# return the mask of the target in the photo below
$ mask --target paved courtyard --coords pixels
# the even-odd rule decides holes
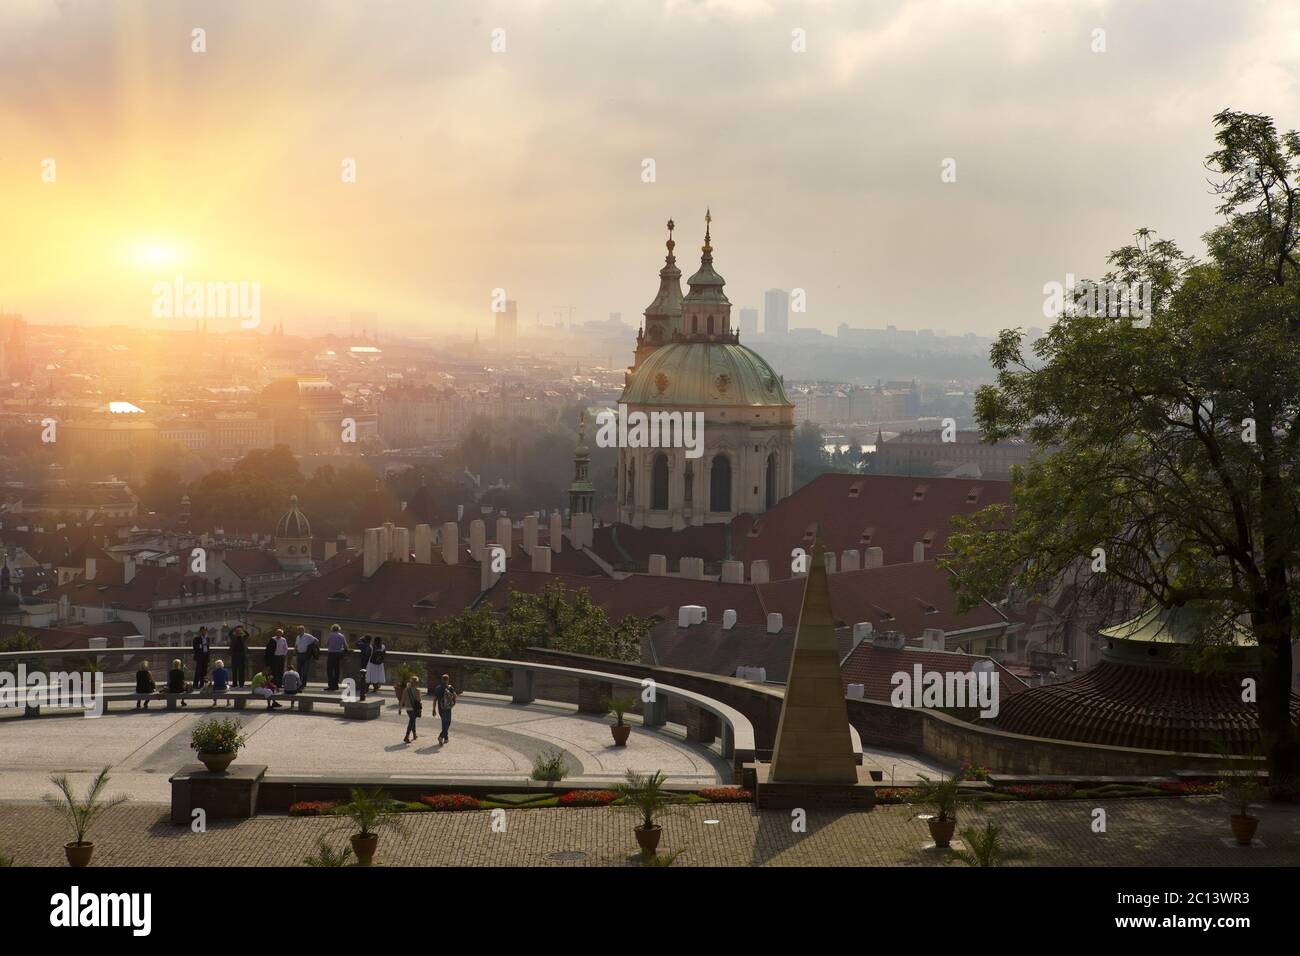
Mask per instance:
[[[627,770],[663,770],[672,782],[698,787],[730,782],[730,767],[714,750],[688,742],[670,731],[635,726],[627,748],[613,747],[608,719],[559,705],[515,706],[497,697],[465,695],[455,708],[450,744],[437,745],[439,720],[427,715],[420,721],[417,742],[402,744],[406,722],[389,699],[377,721],[350,721],[332,715],[327,707],[303,715],[286,708],[268,712],[263,704],[251,703],[245,712],[191,701],[188,708],[169,711],[157,703],[144,713],[120,704],[101,717],[60,716],[0,719],[0,800],[33,800],[50,791],[49,774],[69,772],[79,787],[105,764],[113,765],[110,793],[127,793],[136,801],[167,802],[170,798],[168,778],[184,764],[196,762],[188,743],[193,726],[206,715],[235,716],[244,722],[248,741],[239,762],[266,764],[272,773],[311,776],[348,772],[417,777],[488,777],[507,782],[529,778],[536,755],[562,750],[569,772],[568,783],[598,787],[623,779]]]
[[[1261,809],[1260,847],[1240,848],[1223,842],[1228,833],[1224,803],[1215,797],[1106,800],[1107,832],[1093,833],[1091,801],[1052,801],[993,805],[965,817],[963,825],[991,821],[1003,826],[1006,845],[1028,855],[1014,865],[1109,866],[1294,866],[1300,863],[1300,807],[1268,807]],[[945,856],[931,848],[915,807],[885,805],[866,813],[809,812],[806,833],[793,833],[790,814],[731,804],[686,807],[664,821],[662,851],[686,847],[680,866],[945,866]],[[383,835],[376,863],[384,865],[474,865],[489,866],[624,865],[636,862],[633,815],[610,808],[506,810],[506,832],[494,832],[489,811],[407,814],[405,836]],[[298,864],[324,836],[337,848],[346,845],[347,827],[340,819],[263,816],[247,821],[213,823],[205,834],[169,824],[163,807],[128,804],[111,812],[96,830],[96,866],[290,866]],[[0,803],[0,851],[15,856],[19,865],[64,865],[62,845],[68,838],[61,820],[48,807]]]

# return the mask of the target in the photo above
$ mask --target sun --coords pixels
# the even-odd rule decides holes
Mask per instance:
[[[180,261],[181,253],[178,248],[170,244],[155,242],[147,242],[136,245],[132,257],[136,265],[147,268],[155,268],[174,265]]]

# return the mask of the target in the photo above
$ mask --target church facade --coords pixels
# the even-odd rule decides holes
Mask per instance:
[[[618,485],[618,521],[637,527],[681,529],[691,525],[727,522],[741,513],[763,513],[792,492],[794,409],[780,377],[758,354],[741,344],[731,321],[731,305],[724,292],[725,281],[713,268],[710,215],[706,213],[706,231],[699,270],[688,279],[688,293],[682,294],[674,252],[673,221],[668,222],[667,254],[657,295],[644,314],[645,320],[619,402],[631,413],[677,412],[703,414],[703,455],[692,459],[684,448],[619,448]]]

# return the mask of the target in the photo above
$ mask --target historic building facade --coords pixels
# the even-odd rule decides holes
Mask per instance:
[[[636,527],[674,528],[727,522],[740,513],[762,513],[792,492],[794,409],[780,377],[757,353],[740,344],[738,332],[731,327],[731,305],[724,292],[725,282],[713,267],[709,214],[699,270],[688,279],[689,292],[683,297],[674,254],[673,223],[669,220],[666,265],[661,269],[659,292],[647,310],[620,402],[629,413],[677,412],[703,415],[703,454],[688,458],[686,447],[619,447],[618,520]]]

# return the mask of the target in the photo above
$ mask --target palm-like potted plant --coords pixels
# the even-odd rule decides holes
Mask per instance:
[[[1260,798],[1264,788],[1255,780],[1249,776],[1235,775],[1231,778],[1219,784],[1219,792],[1232,809],[1230,820],[1231,829],[1238,845],[1251,846],[1260,820],[1249,812],[1251,804]]]
[[[603,702],[605,707],[611,715],[615,716],[615,722],[611,727],[611,732],[616,746],[625,746],[630,734],[631,727],[624,722],[624,715],[633,707],[634,702],[631,698],[623,696],[613,696]]]
[[[376,853],[380,830],[388,829],[400,834],[405,829],[398,815],[397,804],[381,790],[352,789],[350,802],[339,808],[339,812],[348,819],[355,832],[349,838],[359,866],[370,866]]]
[[[87,839],[92,826],[106,811],[125,802],[128,798],[124,794],[105,799],[103,795],[109,780],[109,767],[105,766],[92,782],[84,798],[79,798],[73,793],[71,784],[67,775],[52,776],[50,780],[58,790],[58,796],[45,795],[44,799],[48,804],[61,812],[72,826],[76,840],[65,844],[65,854],[70,867],[88,867],[95,844]]]
[[[955,830],[957,819],[957,804],[960,797],[960,780],[958,776],[944,777],[934,780],[924,775],[917,774],[921,782],[916,789],[916,794],[921,801],[927,804],[934,810],[934,814],[927,821],[931,836],[937,848],[948,848]]]
[[[240,733],[243,724],[232,718],[209,718],[199,722],[192,732],[191,739],[191,748],[197,751],[199,758],[211,773],[224,773],[246,741],[246,736]]]
[[[659,843],[663,828],[655,821],[667,815],[674,800],[672,796],[664,787],[666,778],[662,771],[640,775],[628,769],[626,782],[615,786],[621,798],[620,807],[639,814],[643,823],[634,829],[637,842],[643,851],[654,853]]]
[[[949,851],[950,859],[960,861],[971,867],[997,867],[1009,861],[1021,858],[1025,855],[1022,851],[1009,849],[1001,844],[1001,827],[989,822],[983,828],[969,827],[963,829],[962,834],[968,849],[960,850],[953,849]]]

